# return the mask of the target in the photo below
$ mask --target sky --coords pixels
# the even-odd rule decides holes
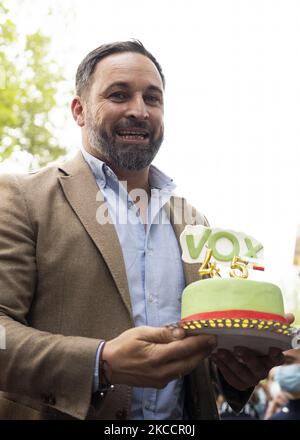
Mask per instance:
[[[245,232],[264,244],[266,264],[270,281],[283,282],[285,286],[295,286],[296,268],[292,266],[297,226],[300,222],[300,180],[299,175],[300,153],[300,2],[296,0],[188,0],[184,1],[150,0],[106,0],[10,0],[9,5],[21,34],[39,29],[52,37],[51,52],[58,63],[63,66],[67,85],[72,88],[76,69],[83,57],[94,48],[107,42],[137,38],[153,53],[162,66],[166,78],[165,107],[165,141],[154,163],[176,181],[178,194],[183,195],[203,213],[207,216],[212,226]],[[70,116],[59,132],[60,141],[73,154],[80,145],[80,132]],[[50,6],[53,15],[46,15]],[[22,156],[18,166],[22,168]]]

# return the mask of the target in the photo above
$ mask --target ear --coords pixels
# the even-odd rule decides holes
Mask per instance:
[[[71,109],[73,117],[76,122],[78,126],[83,127],[85,124],[85,114],[82,102],[81,103],[81,98],[78,96],[76,96],[72,101],[71,105]]]

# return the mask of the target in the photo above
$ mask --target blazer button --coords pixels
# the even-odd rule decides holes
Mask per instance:
[[[116,419],[121,420],[125,420],[127,417],[127,411],[124,409],[120,410],[119,409],[116,413]]]
[[[51,394],[47,395],[43,395],[42,398],[44,403],[48,405],[55,406],[56,402],[56,397]]]

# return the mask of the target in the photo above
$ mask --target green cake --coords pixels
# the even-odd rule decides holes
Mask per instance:
[[[252,280],[248,279],[249,271],[264,271],[262,244],[250,236],[241,232],[208,227],[201,225],[187,225],[181,234],[180,239],[182,250],[182,258],[185,263],[200,265],[198,272],[201,279],[188,285],[183,291],[180,327],[184,328],[188,335],[197,334],[213,334],[217,336],[218,347],[232,350],[238,345],[245,346],[262,354],[267,354],[270,347],[275,347],[285,350],[291,347],[291,334],[292,330],[285,316],[282,292],[279,287],[269,282]]]
[[[275,325],[284,332],[287,322],[284,315],[284,308],[281,290],[275,285],[270,283],[251,280],[239,279],[231,279],[211,278],[193,282],[184,289],[182,297],[182,305],[181,318],[183,322],[188,323],[189,328],[215,327],[256,328],[269,328]]]

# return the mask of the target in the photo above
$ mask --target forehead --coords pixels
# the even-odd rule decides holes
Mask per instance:
[[[147,57],[139,53],[125,52],[107,56],[97,64],[93,76],[93,86],[95,85],[101,88],[106,87],[115,82],[126,82],[134,86],[138,85],[149,86],[153,85],[163,90],[162,80],[158,71],[154,63]]]
[[[291,361],[295,362],[300,363],[300,350],[298,349],[292,349],[284,352],[285,356],[286,356],[287,360],[291,362]]]

